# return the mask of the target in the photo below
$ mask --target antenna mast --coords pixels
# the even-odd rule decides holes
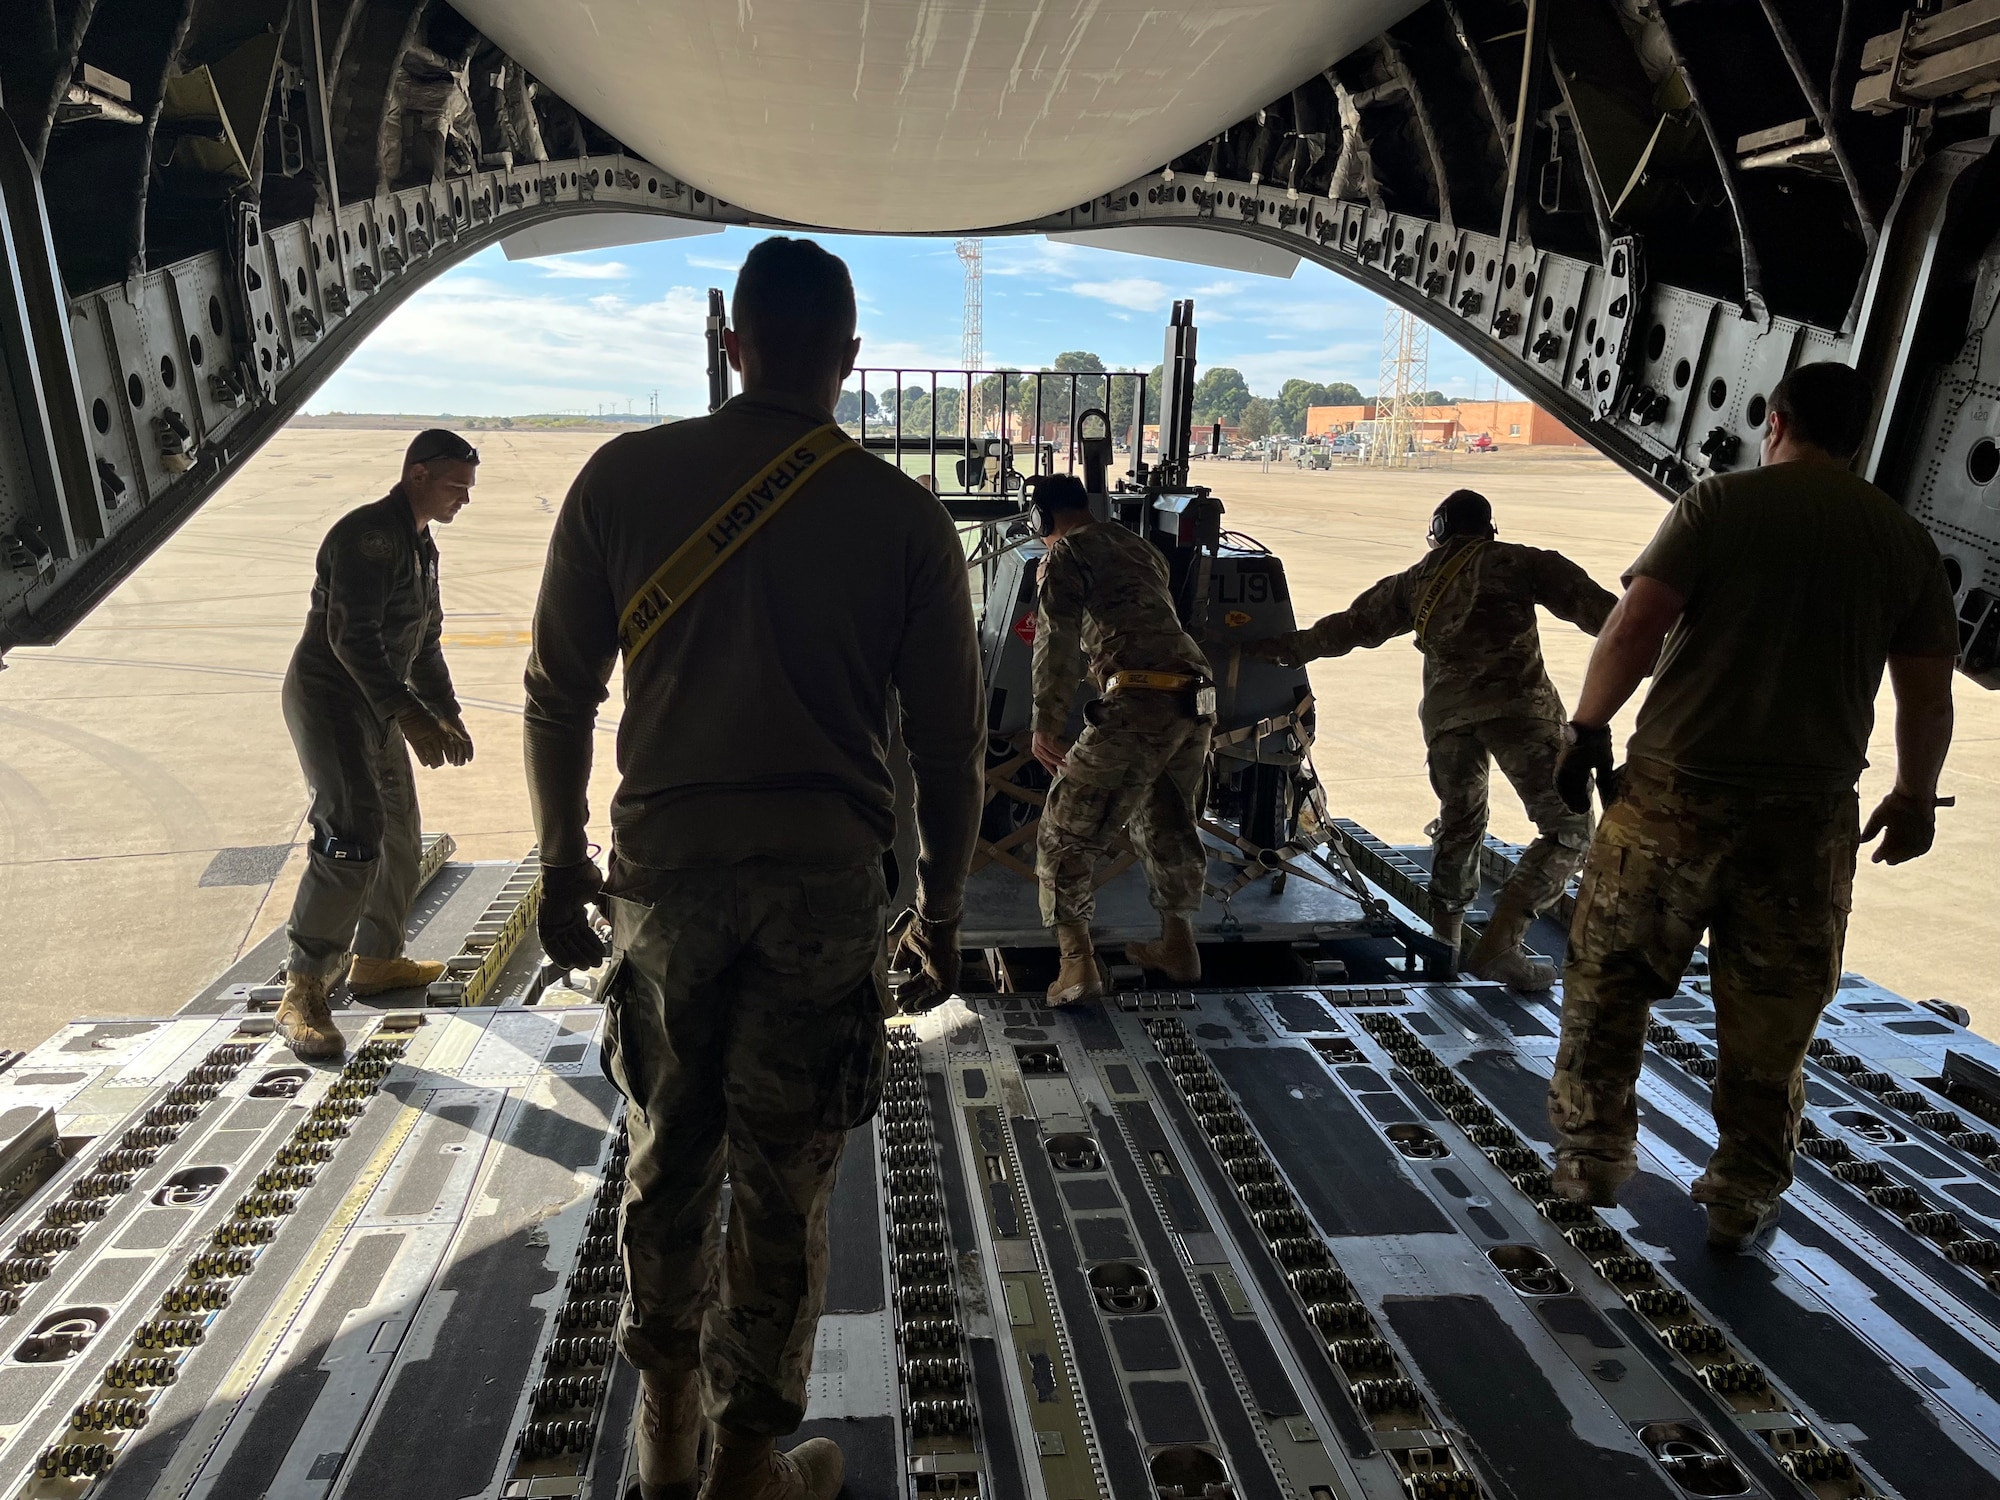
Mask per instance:
[[[964,271],[964,283],[962,313],[962,364],[968,372],[978,371],[983,364],[983,242],[980,238],[968,237],[956,240],[956,252]],[[982,434],[984,425],[978,382],[969,376],[967,398],[967,435],[975,438]]]
[[[1390,303],[1385,316],[1373,439],[1367,459],[1372,466],[1407,467],[1416,444],[1418,416],[1428,384],[1428,324]]]

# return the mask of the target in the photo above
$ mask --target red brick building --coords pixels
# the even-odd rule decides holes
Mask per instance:
[[[1532,446],[1585,446],[1584,441],[1548,413],[1528,401],[1467,401],[1446,406],[1419,408],[1416,416],[1419,441],[1437,446],[1455,439],[1489,435],[1496,444]],[[1307,409],[1306,437],[1333,436],[1375,419],[1376,409],[1372,404],[1356,406],[1317,406]]]

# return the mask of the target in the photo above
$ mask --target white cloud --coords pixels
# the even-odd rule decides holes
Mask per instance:
[[[862,343],[860,362],[864,367],[875,369],[885,368],[912,371],[962,368],[960,350],[940,347],[932,343],[871,333],[869,326],[861,329]],[[948,336],[950,330],[939,330]]]
[[[1031,238],[987,241],[987,277],[1012,278],[1044,289],[1050,294],[1085,298],[1116,310],[1102,315],[1122,324],[1136,321],[1133,315],[1163,316],[1172,300],[1191,296],[1197,303],[1197,322],[1209,327],[1240,323],[1321,337],[1379,326],[1379,303],[1371,294],[1332,280],[1277,283],[1268,278],[1190,265],[1177,272],[1164,267],[1160,261],[1103,248]],[[1190,286],[1179,277],[1204,276],[1202,283]]]
[[[1100,301],[1131,312],[1149,312],[1163,307],[1171,300],[1169,288],[1161,282],[1143,277],[1123,277],[1110,280],[1072,282],[1067,289],[1073,294]]]
[[[705,293],[690,287],[672,287],[656,298],[641,301],[613,291],[576,300],[529,287],[519,291],[475,275],[443,278],[392,314],[315,397],[312,410],[455,410],[491,415],[594,408],[600,400],[622,404],[636,393],[659,389],[663,411],[686,413],[705,409]]]
[[[1109,267],[1131,263],[1131,257],[1092,251],[1086,247],[1050,241],[1039,237],[1011,238],[985,241],[983,268],[986,276],[1040,276],[1057,278],[1076,275],[1081,267],[1097,255],[1099,264]]]
[[[595,280],[627,280],[634,274],[629,266],[617,261],[600,262],[586,261],[572,255],[558,255],[538,259],[531,264],[545,276],[554,279]]]
[[[509,265],[491,250],[437,280],[386,321],[314,399],[312,410],[457,411],[496,415],[643,405],[656,388],[664,411],[689,414],[705,407],[704,289],[718,273],[734,273],[755,236],[732,230],[729,237],[688,244],[669,242]],[[1112,365],[1149,369],[1158,361],[1167,305],[1175,298],[1194,296],[1204,364],[1237,367],[1259,395],[1273,395],[1285,379],[1343,380],[1371,390],[1377,379],[1383,305],[1372,293],[1322,269],[1308,267],[1288,282],[1024,237],[985,241],[987,366],[1039,370],[1064,349],[1092,349]],[[946,369],[960,365],[960,273],[950,241],[869,240],[838,245],[850,261],[861,296],[862,361],[871,368]],[[1442,333],[1431,341],[1430,384],[1447,391],[1491,388],[1489,375]]]
[[[1289,349],[1234,353],[1203,360],[1200,367],[1204,373],[1212,365],[1225,365],[1240,371],[1254,393],[1274,397],[1285,381],[1294,378],[1326,383],[1346,381],[1368,392],[1378,383],[1379,349],[1373,344],[1352,342],[1311,349]]]

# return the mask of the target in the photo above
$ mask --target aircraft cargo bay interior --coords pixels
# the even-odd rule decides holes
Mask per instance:
[[[1256,7],[800,0],[43,0],[0,17],[0,1497],[580,1497],[596,1500],[1566,1500],[2000,1497],[2000,1012],[1991,896],[2000,837],[2000,0],[1286,0]]]

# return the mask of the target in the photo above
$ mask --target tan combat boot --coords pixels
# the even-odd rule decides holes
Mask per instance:
[[[1568,1154],[1559,1151],[1557,1163],[1550,1175],[1551,1191],[1554,1196],[1596,1207],[1617,1207],[1619,1188],[1636,1174],[1636,1160],[1610,1161],[1597,1157]]]
[[[1484,933],[1465,961],[1465,968],[1479,978],[1502,983],[1511,988],[1529,992],[1548,991],[1558,978],[1553,966],[1530,960],[1522,950],[1522,941],[1533,919],[1533,913],[1519,903],[1509,901],[1504,892]]]
[[[1436,912],[1431,919],[1434,939],[1450,950],[1446,964],[1447,971],[1455,976],[1458,970],[1463,926],[1463,915],[1462,911]]]
[[[1175,984],[1187,985],[1197,983],[1201,976],[1201,963],[1190,918],[1180,913],[1162,913],[1162,935],[1156,942],[1131,942],[1125,949],[1127,962],[1160,974]]]
[[[1055,924],[1061,958],[1059,974],[1048,990],[1047,997],[1050,1005],[1061,1006],[1102,998],[1104,991],[1088,924],[1079,922]]]
[[[825,1438],[813,1438],[784,1453],[777,1452],[772,1437],[741,1434],[719,1426],[716,1430],[716,1444],[705,1483],[700,1493],[701,1500],[834,1500],[844,1483],[844,1458],[837,1444]]]
[[[301,1061],[313,1061],[339,1058],[345,1051],[345,1039],[331,1018],[327,980],[314,975],[290,973],[275,1017],[277,1030]]]
[[[700,1480],[698,1453],[703,1426],[697,1373],[676,1376],[657,1376],[649,1373],[642,1375],[642,1393],[634,1424],[634,1454],[639,1483],[640,1500],[696,1500]]]
[[[1752,1250],[1773,1231],[1781,1216],[1781,1202],[1775,1200],[1764,1206],[1727,1204],[1712,1202],[1706,1204],[1708,1222],[1707,1243],[1713,1249],[1722,1253],[1739,1254]]]
[[[425,987],[441,978],[446,970],[442,962],[413,960],[402,956],[384,959],[355,955],[348,974],[349,991],[356,996],[370,996],[394,990]]]

